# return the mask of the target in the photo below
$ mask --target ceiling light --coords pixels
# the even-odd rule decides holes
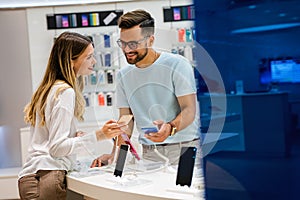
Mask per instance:
[[[251,9],[255,9],[256,7],[256,5],[249,5],[248,8]]]
[[[277,16],[281,17],[285,17],[286,15],[286,13],[281,13]]]

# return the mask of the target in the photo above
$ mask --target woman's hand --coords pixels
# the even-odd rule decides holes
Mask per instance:
[[[127,125],[122,125],[118,124],[115,120],[110,120],[106,122],[101,129],[96,131],[97,139],[97,140],[101,140],[114,138],[124,132],[128,128]]]

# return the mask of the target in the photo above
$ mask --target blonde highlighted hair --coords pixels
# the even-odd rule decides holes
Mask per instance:
[[[49,93],[52,86],[57,82],[64,82],[69,85],[66,87],[62,87],[57,91],[56,96],[61,92],[68,88],[73,88],[75,92],[75,107],[74,114],[78,119],[82,121],[84,112],[85,104],[84,99],[82,95],[83,83],[83,77],[77,77],[72,66],[72,60],[76,60],[85,50],[92,42],[89,38],[77,33],[73,32],[64,32],[56,39],[52,48],[45,73],[43,79],[41,83],[33,95],[31,100],[29,104],[25,106],[24,113],[25,111],[25,115],[24,119],[26,123],[30,123],[34,127],[36,123],[36,116],[37,114],[41,116],[41,123],[38,125],[45,126],[45,110],[47,97]]]

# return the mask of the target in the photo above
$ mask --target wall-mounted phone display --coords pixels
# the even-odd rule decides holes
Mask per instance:
[[[108,11],[98,11],[82,13],[68,13],[48,14],[46,15],[47,21],[47,28],[48,30],[55,29],[78,28],[87,27],[93,27],[106,26],[117,25],[117,19],[123,14],[123,10],[112,10]]]
[[[195,18],[195,10],[193,5],[187,5],[185,6],[164,7],[163,10],[163,14],[164,22],[184,21],[187,20],[194,20]]]

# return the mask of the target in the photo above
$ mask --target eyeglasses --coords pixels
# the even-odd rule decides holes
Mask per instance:
[[[131,50],[133,50],[137,49],[138,45],[139,44],[143,41],[147,39],[149,36],[144,37],[143,39],[136,41],[131,41],[127,42],[123,41],[120,39],[117,40],[117,43],[120,48],[125,49],[127,45]]]

